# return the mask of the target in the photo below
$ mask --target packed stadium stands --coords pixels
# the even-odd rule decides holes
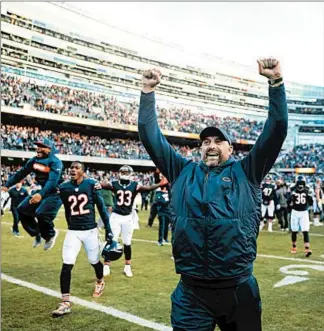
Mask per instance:
[[[70,30],[58,16],[53,15],[53,22],[40,21],[29,5],[24,5],[24,16],[4,6],[1,11],[3,25],[1,45],[3,68],[1,75],[3,116],[2,137],[2,149],[15,152],[9,157],[20,158],[18,151],[33,151],[35,139],[41,135],[54,140],[59,154],[63,155],[91,157],[85,161],[91,164],[94,157],[125,160],[125,164],[131,160],[148,161],[149,157],[136,136],[139,95],[142,70],[152,66],[160,66],[163,71],[163,82],[159,88],[157,108],[160,127],[167,131],[168,137],[172,137],[172,145],[182,155],[195,160],[199,159],[197,135],[207,125],[218,125],[228,131],[235,144],[235,157],[242,158],[253,145],[263,127],[268,108],[267,85],[255,75],[239,69],[237,73],[223,71],[214,72],[184,64],[169,63],[144,56],[135,51],[112,44],[107,41],[87,37]],[[298,84],[286,81],[290,124],[286,147],[275,168],[293,169],[299,167],[315,167],[317,172],[323,170],[323,162],[321,138],[324,142],[324,87]],[[44,116],[64,115],[64,129],[58,125],[50,127]],[[21,116],[36,120],[33,125],[28,124],[20,125]],[[318,144],[309,148],[295,145],[312,142],[316,136]],[[101,132],[109,126],[109,138]],[[107,161],[104,171],[109,171],[111,161]],[[196,145],[187,143],[186,138],[196,141]],[[79,119],[79,128],[71,127]],[[137,163],[143,172],[145,164]],[[132,129],[133,135],[129,136],[127,129]],[[96,121],[95,127],[91,121]],[[96,126],[101,128],[96,132]]]
[[[81,90],[77,90],[55,85],[45,86],[37,85],[31,81],[22,81],[21,78],[1,74],[2,94],[2,102],[4,106],[18,107],[22,107],[24,103],[31,104],[36,110],[71,116],[101,120],[108,120],[112,123],[116,123],[132,125],[136,125],[137,119],[138,105],[135,100],[129,104],[118,102],[117,97],[101,94],[97,94],[87,91]],[[221,118],[213,114],[195,113],[188,109],[174,107],[167,109],[158,106],[159,120],[161,128],[166,130],[193,133],[199,133],[205,126],[214,125],[219,125],[225,128],[231,135],[235,139],[239,139],[256,140],[262,129],[264,123],[242,118],[230,117]]]
[[[315,143],[313,144],[309,144],[297,145],[293,150],[288,153],[283,157],[281,159],[277,164],[278,167],[285,168],[311,168],[324,169],[324,145]]]

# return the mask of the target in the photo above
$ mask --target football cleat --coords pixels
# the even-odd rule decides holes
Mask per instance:
[[[312,255],[312,251],[309,249],[305,249],[305,257],[308,257]]]
[[[19,231],[14,231],[12,228],[12,234],[15,236],[19,236],[19,234],[20,236]]]
[[[56,228],[55,231],[55,235],[48,240],[45,241],[44,246],[44,250],[49,250],[53,248],[55,244],[56,239],[59,233],[59,232]]]
[[[128,277],[133,277],[133,274],[131,269],[131,265],[125,265],[124,270],[124,274]]]
[[[40,235],[39,235],[35,237],[33,244],[33,248],[36,248],[40,246],[42,241],[42,239]]]
[[[71,313],[71,304],[68,302],[62,302],[58,305],[57,309],[52,312],[52,316],[55,317],[62,317],[64,315]]]
[[[110,266],[108,265],[104,265],[103,272],[104,277],[111,275],[110,274]]]
[[[292,247],[290,252],[292,253],[290,254],[296,254],[297,252],[297,248],[296,247]]]
[[[105,286],[105,282],[103,280],[100,282],[97,281],[95,284],[95,288],[93,293],[93,297],[95,297],[96,298],[101,296],[103,292]]]

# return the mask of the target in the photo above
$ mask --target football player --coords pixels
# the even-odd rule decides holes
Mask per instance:
[[[161,187],[156,190],[156,200],[158,217],[159,223],[158,240],[158,244],[159,246],[163,246],[163,242],[168,242],[168,235],[169,225],[171,222],[171,217],[170,194],[170,186],[171,185],[167,184],[166,185]]]
[[[276,191],[276,187],[274,183],[272,183],[272,176],[270,175],[266,175],[264,183],[261,184],[262,196],[261,215],[262,219],[260,225],[260,230],[262,230],[264,226],[264,219],[266,218],[268,222],[268,231],[272,233],[272,223],[274,219],[275,215],[275,205]]]
[[[58,230],[54,229],[54,220],[62,203],[57,191],[57,185],[63,182],[62,174],[63,164],[54,154],[54,146],[49,139],[44,139],[35,143],[37,147],[36,156],[28,160],[28,162],[8,180],[2,190],[7,192],[10,187],[19,182],[31,173],[35,173],[35,177],[36,181],[42,188],[39,192],[24,199],[18,206],[19,219],[26,232],[31,236],[36,238],[33,245],[34,247],[40,244],[40,242],[35,242],[42,239],[38,236],[39,232],[45,241],[44,250],[49,250],[55,245],[55,241],[58,234]]]
[[[314,198],[313,208],[314,222],[314,226],[323,226],[322,222],[321,224],[320,222],[320,218],[322,211],[322,205],[323,193],[321,185],[321,179],[317,178],[316,181],[314,188],[315,195]]]
[[[124,165],[119,170],[118,180],[111,183],[101,183],[102,189],[114,191],[115,197],[115,201],[112,213],[110,217],[110,223],[112,231],[114,235],[114,240],[117,241],[121,232],[121,234],[124,247],[125,260],[124,273],[127,277],[134,277],[131,268],[131,256],[132,252],[131,247],[131,243],[135,224],[134,223],[133,206],[136,195],[141,192],[154,190],[161,186],[164,182],[162,181],[158,184],[147,186],[142,186],[138,184],[138,182],[132,180],[133,169],[129,165]],[[104,276],[108,276],[110,273],[110,261],[105,259]]]
[[[304,239],[305,256],[308,257],[313,253],[310,249],[310,245],[309,234],[310,224],[308,208],[312,205],[313,201],[309,187],[306,184],[306,180],[304,176],[298,175],[295,181],[295,185],[291,189],[291,193],[288,199],[288,203],[291,207],[291,226],[292,236],[291,234],[292,244],[291,253],[296,255],[297,249],[297,235],[299,231],[302,231]]]
[[[101,191],[94,188],[97,182],[93,179],[84,177],[84,165],[79,162],[72,162],[70,169],[70,180],[64,183],[59,186],[59,194],[62,200],[65,210],[65,215],[68,226],[68,230],[65,237],[62,254],[63,262],[60,277],[60,284],[62,296],[62,301],[52,313],[53,317],[57,317],[62,316],[71,312],[70,294],[71,272],[81,248],[82,244],[87,254],[88,260],[94,269],[97,278],[93,295],[96,298],[102,295],[105,285],[103,277],[103,264],[99,261],[101,244],[95,216],[95,206],[97,206],[100,216],[105,226],[107,246],[116,247],[117,243],[112,241],[113,237],[109,222],[109,217],[107,213]]]
[[[29,196],[28,191],[23,187],[22,186],[22,182],[17,182],[19,183],[16,183],[15,187],[11,188],[8,192],[11,199],[11,210],[13,217],[13,221],[12,234],[16,236],[19,236],[19,230],[18,226],[19,220],[19,214],[17,208],[20,203],[27,197]]]

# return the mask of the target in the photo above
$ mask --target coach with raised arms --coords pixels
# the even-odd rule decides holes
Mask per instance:
[[[200,331],[214,330],[216,325],[223,331],[261,331],[261,301],[257,282],[253,275],[253,265],[257,251],[256,242],[258,235],[261,212],[261,196],[260,183],[275,163],[287,134],[288,115],[285,88],[279,61],[273,58],[258,60],[259,74],[267,78],[269,85],[269,112],[263,130],[252,149],[244,159],[237,161],[232,157],[233,147],[230,135],[219,127],[207,127],[200,133],[201,147],[201,161],[197,163],[187,159],[174,151],[163,135],[158,125],[155,103],[155,90],[161,79],[161,72],[157,69],[144,71],[138,122],[139,136],[148,153],[157,167],[172,185],[172,205],[175,216],[172,232],[173,254],[177,273],[181,275],[180,282],[172,294],[172,304],[171,321],[173,330]]]

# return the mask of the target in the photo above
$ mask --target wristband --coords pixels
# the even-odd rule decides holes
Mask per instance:
[[[276,85],[277,84],[283,82],[283,78],[281,76],[280,78],[274,79],[269,79],[268,82],[270,86]]]

